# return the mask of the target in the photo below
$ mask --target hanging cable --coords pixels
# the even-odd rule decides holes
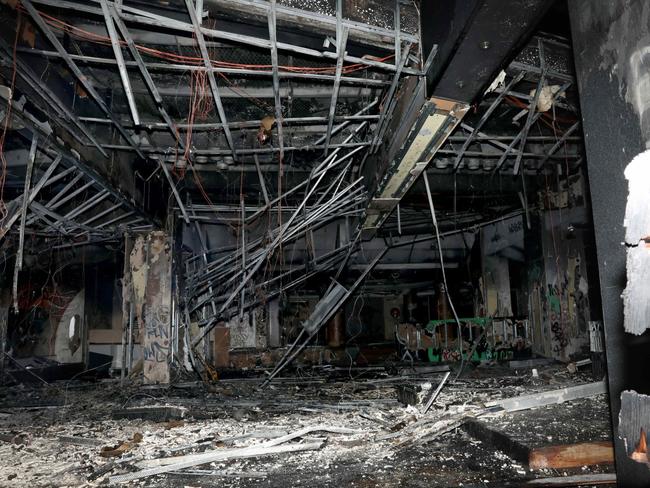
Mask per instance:
[[[436,237],[443,280],[443,284],[449,304],[458,328],[458,336],[461,361],[461,365],[459,371],[454,380],[455,381],[458,379],[463,370],[464,364],[462,331],[460,321],[458,316],[449,291],[446,275],[444,261],[443,252],[441,244],[440,234],[437,221],[431,192],[428,180],[428,175],[425,169],[423,173],[424,181],[434,229]]]

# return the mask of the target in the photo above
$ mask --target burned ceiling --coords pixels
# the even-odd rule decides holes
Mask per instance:
[[[78,418],[85,426],[107,406],[105,425],[122,438],[102,448],[98,456],[121,458],[84,471],[76,465],[69,471],[83,480],[118,483],[206,473],[186,470],[221,460],[222,436],[212,424],[206,443],[198,435],[225,412],[244,406],[246,415],[222,424],[234,437],[241,419],[265,424],[264,410],[282,415],[283,434],[233,450],[232,458],[312,450],[318,462],[352,455],[356,443],[334,455],[316,431],[374,447],[353,466],[374,462],[379,451],[417,448],[425,459],[439,440],[456,443],[450,451],[465,456],[470,436],[483,441],[496,429],[516,439],[515,419],[543,433],[554,417],[581,425],[570,435],[556,424],[552,434],[598,452],[594,465],[611,463],[613,451],[599,396],[605,391],[601,314],[582,121],[566,4],[549,0],[468,0],[449,2],[393,0],[0,0],[0,265],[0,383],[34,380],[46,386],[65,377],[64,406],[78,376],[109,376],[115,387]],[[506,454],[515,461],[508,475],[523,481],[554,452],[547,435],[529,435]],[[168,427],[184,435],[168,445],[149,431],[124,431],[135,418],[180,413]],[[344,410],[362,432],[310,427],[290,433],[299,413],[337,421]],[[484,442],[481,473],[501,459]],[[413,480],[406,468],[383,480]],[[79,393],[70,405],[93,401],[93,394]],[[185,407],[148,407],[164,398]],[[0,389],[0,404],[20,394]],[[76,426],[63,438],[78,446]],[[575,412],[558,404],[580,400]],[[593,430],[581,427],[598,417],[601,421]],[[12,433],[8,440],[17,445],[24,438]],[[518,417],[510,415],[520,409],[536,411]],[[144,456],[134,460],[123,455],[132,451]]]

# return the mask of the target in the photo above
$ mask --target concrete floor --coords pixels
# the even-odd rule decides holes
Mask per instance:
[[[0,486],[25,487],[68,487],[110,485],[110,476],[141,470],[149,460],[170,456],[233,449],[262,443],[308,426],[351,428],[353,433],[312,432],[291,442],[325,442],[320,449],[196,466],[183,471],[143,478],[121,486],[172,487],[345,487],[408,487],[505,486],[535,478],[612,471],[611,465],[569,470],[532,471],[492,446],[473,439],[459,427],[466,418],[478,416],[487,400],[550,389],[585,380],[557,366],[548,367],[539,378],[495,366],[466,371],[460,380],[448,383],[426,416],[397,402],[396,385],[406,382],[436,384],[441,375],[394,377],[376,373],[371,377],[342,378],[310,377],[288,378],[260,391],[256,379],[224,380],[207,387],[197,383],[182,383],[172,387],[120,386],[119,381],[54,383],[50,386],[24,385],[7,386],[0,389]],[[481,416],[480,420],[515,435],[517,431],[537,432],[536,443],[565,443],[606,439],[609,434],[607,405],[602,396],[496,417]],[[100,453],[103,447],[113,447],[141,433],[142,439],[120,457],[104,458]],[[571,419],[583,419],[589,428],[571,427]]]

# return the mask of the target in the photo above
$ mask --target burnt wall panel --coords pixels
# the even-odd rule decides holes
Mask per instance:
[[[650,338],[648,334],[633,336],[623,331],[623,303],[621,297],[626,281],[626,251],[623,245],[625,234],[623,224],[628,188],[624,176],[624,169],[634,156],[643,151],[648,134],[643,135],[639,114],[643,115],[646,111],[634,109],[632,93],[641,85],[630,74],[632,56],[640,49],[649,46],[650,7],[647,2],[634,2],[622,0],[576,0],[569,3],[577,75],[579,86],[599,269],[599,273],[605,333],[610,402],[615,441],[616,463],[619,486],[634,487],[648,486],[650,482],[650,470],[628,459],[622,440],[618,437],[618,420],[621,390],[632,389],[646,393],[648,389],[647,372],[650,365]]]

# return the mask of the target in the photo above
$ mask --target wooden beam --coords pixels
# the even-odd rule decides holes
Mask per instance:
[[[532,450],[529,455],[529,469],[536,470],[550,468],[556,469],[580,467],[601,464],[610,464],[614,462],[614,455],[613,446],[610,441],[603,441],[601,442],[590,442],[575,444],[550,446]]]

